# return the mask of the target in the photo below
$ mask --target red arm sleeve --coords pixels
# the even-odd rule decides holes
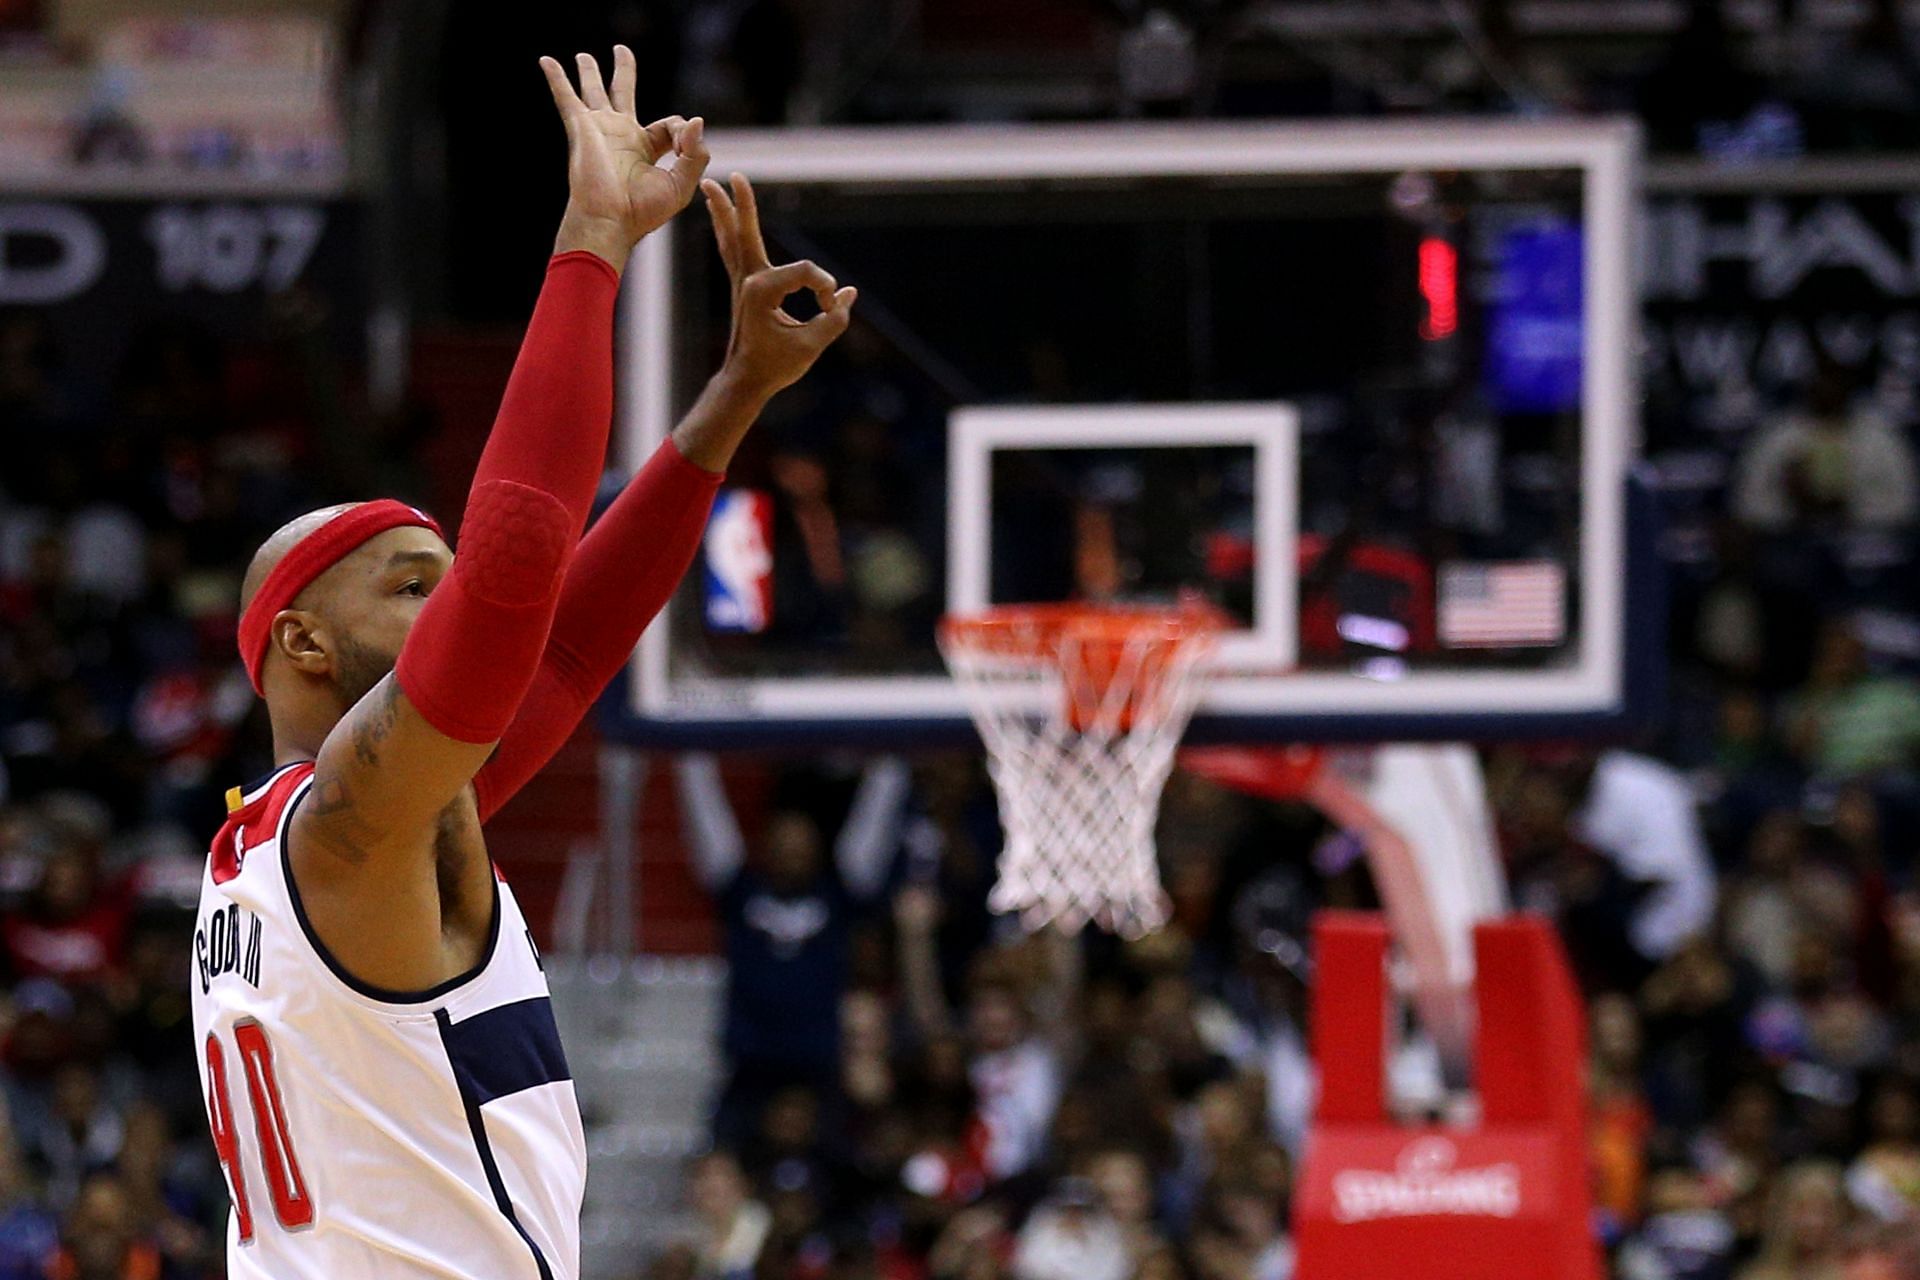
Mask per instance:
[[[549,493],[563,504],[572,520],[570,543],[577,542],[589,516],[604,464],[613,406],[613,322],[620,277],[610,265],[593,253],[574,251],[553,257],[473,482],[473,491],[492,480],[512,481]]]
[[[631,653],[642,632],[663,607],[691,564],[722,477],[688,463],[669,439],[659,449],[581,541],[568,571],[545,653],[532,685],[493,755],[474,780],[480,816],[487,819],[511,798],[557,751]]]
[[[608,264],[590,253],[574,252],[554,257],[476,474],[459,530],[458,555],[410,631],[396,665],[395,677],[415,708],[438,731],[466,743],[492,742],[507,727],[532,683],[554,619],[560,583],[589,512],[604,459],[613,403],[612,326],[619,276]]]

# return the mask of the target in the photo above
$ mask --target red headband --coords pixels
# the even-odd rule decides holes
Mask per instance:
[[[241,616],[238,627],[238,646],[255,691],[263,694],[262,671],[269,646],[271,623],[314,579],[376,535],[396,527],[423,527],[441,535],[440,525],[420,510],[390,498],[358,504],[329,520],[294,545],[275,566]]]

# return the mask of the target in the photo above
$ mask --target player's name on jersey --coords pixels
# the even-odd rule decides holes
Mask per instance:
[[[224,910],[214,910],[201,920],[196,930],[194,946],[199,984],[203,995],[210,990],[213,979],[228,973],[235,973],[255,987],[259,987],[262,923],[258,916],[230,902]]]

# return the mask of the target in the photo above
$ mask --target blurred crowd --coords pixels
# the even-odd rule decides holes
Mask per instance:
[[[715,1119],[716,1148],[688,1169],[687,1195],[698,1233],[656,1260],[658,1276],[964,1276],[972,1280],[1282,1280],[1293,1272],[1286,1206],[1313,1096],[1303,1001],[1311,979],[1306,923],[1317,906],[1377,906],[1357,842],[1304,807],[1253,801],[1178,774],[1162,807],[1161,849],[1175,923],[1141,942],[1022,935],[984,908],[998,829],[977,763],[957,758],[921,764],[903,793],[895,870],[882,881],[851,841],[824,842],[847,781],[813,773],[790,776],[757,855],[716,878],[732,973],[725,1038],[731,1070]],[[1777,723],[1759,715],[1753,754],[1686,771],[1630,750],[1499,750],[1488,773],[1517,904],[1557,919],[1591,1007],[1592,1152],[1601,1233],[1619,1275],[1635,1280],[1920,1277],[1920,897],[1912,884],[1911,750],[1877,771],[1826,768],[1813,742],[1848,725],[1850,711],[1803,686]],[[1446,1113],[1449,1079],[1417,1033],[1389,1069],[1397,1110],[1411,1120]],[[852,804],[869,799],[886,764],[869,766]]]
[[[1375,902],[1358,841],[1304,806],[1254,801],[1179,775],[1163,804],[1160,844],[1175,922],[1151,939],[1024,937],[986,910],[999,827],[980,761],[960,756],[780,770],[771,815],[742,832],[704,761],[685,761],[679,775],[689,848],[713,897],[731,973],[712,1149],[686,1170],[690,1236],[646,1264],[660,1280],[1281,1280],[1293,1274],[1287,1203],[1313,1096],[1304,1013],[1311,911]],[[1596,1228],[1628,1280],[1916,1280],[1920,1273],[1920,573],[1914,422],[1889,417],[1832,370],[1749,428],[1711,518],[1711,549],[1674,572],[1671,713],[1657,736],[1622,749],[1490,750],[1486,765],[1516,902],[1557,920],[1590,1002]],[[0,314],[0,1280],[193,1280],[219,1274],[227,1195],[206,1137],[187,1008],[185,927],[224,788],[265,771],[264,723],[231,650],[239,570],[258,539],[292,513],[347,495],[418,492],[417,423],[376,421],[345,446],[342,421],[370,419],[320,377],[293,316],[240,343],[178,325],[134,335],[107,382],[77,382],[41,316]],[[1665,148],[1733,158],[1920,143],[1920,62],[1890,3],[1873,0],[1864,26],[1731,50],[1718,6],[1700,5],[1664,61],[1613,83],[1574,75],[1503,27],[1506,5],[1470,6],[1487,39],[1389,85],[1365,57],[1287,73],[1316,110],[1385,111],[1408,105],[1541,111],[1637,106]],[[875,413],[767,466],[808,554],[885,600],[924,586],[883,533],[900,478],[917,466]],[[807,110],[791,6],[695,4],[687,30],[746,120],[777,121]],[[1133,94],[1148,105],[1190,96],[1193,26],[1119,4]],[[1392,1067],[1395,1099],[1409,1117],[1446,1107],[1446,1073],[1417,1035]],[[823,379],[838,407],[901,399],[855,338]],[[1276,108],[1265,81],[1231,61],[1210,106],[1249,114]],[[878,78],[843,115],[895,111]]]
[[[181,1280],[218,1273],[227,1195],[205,1133],[183,967],[207,841],[224,811],[224,789],[269,768],[264,720],[231,651],[240,573],[252,547],[282,520],[338,491],[333,469],[309,450],[314,425],[280,389],[302,380],[286,345],[265,334],[257,345],[216,341],[180,324],[134,336],[109,386],[76,385],[49,327],[32,311],[0,312],[0,983],[0,1094],[0,1277]]]

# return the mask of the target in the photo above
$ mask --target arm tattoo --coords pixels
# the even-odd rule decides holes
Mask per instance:
[[[308,798],[306,833],[321,847],[351,865],[363,864],[377,831],[356,812],[349,788],[342,777],[331,774],[315,780]]]
[[[328,769],[316,777],[309,799],[307,834],[330,853],[355,866],[364,863],[380,832],[358,812],[347,780],[341,771]],[[361,703],[348,712],[352,722],[349,728],[355,758],[362,768],[379,765],[382,747],[397,722],[398,683],[390,678],[371,691]]]
[[[354,719],[352,738],[356,757],[362,765],[372,766],[378,763],[381,745],[394,727],[397,715],[398,682],[390,677],[382,682],[369,696],[370,705],[364,711],[358,706],[349,713]]]

